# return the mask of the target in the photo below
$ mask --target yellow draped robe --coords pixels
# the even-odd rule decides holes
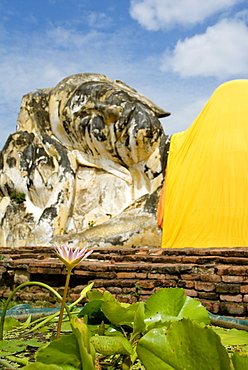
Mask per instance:
[[[159,210],[160,223],[163,221],[162,247],[173,247],[177,248],[190,247],[241,247],[248,246],[248,80],[236,80],[227,82],[218,87],[198,117],[186,131],[173,135],[171,142],[166,173],[166,194],[163,190],[164,199],[160,205]]]

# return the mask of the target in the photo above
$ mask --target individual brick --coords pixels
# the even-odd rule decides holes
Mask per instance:
[[[198,296],[198,294],[195,290],[185,289],[185,291],[184,291],[187,296],[192,297],[194,298]]]
[[[199,278],[200,278],[201,281],[208,282],[212,282],[216,283],[221,281],[221,277],[219,275],[213,274],[201,274]]]
[[[223,275],[222,277],[222,281],[228,283],[243,283],[244,279],[244,276],[233,276]]]
[[[237,294],[239,295],[220,295],[220,299],[221,301],[234,302],[239,303],[237,302],[242,302],[243,298],[241,294]]]
[[[209,292],[211,291],[215,291],[215,285],[214,283],[210,283],[198,281],[196,281],[195,284],[195,289],[200,291],[205,291]]]
[[[226,293],[232,294],[239,293],[240,291],[240,286],[239,284],[235,284],[221,283],[216,285],[216,292],[221,294]]]
[[[200,292],[199,290],[198,294],[198,298],[201,300],[202,299],[206,299],[214,301],[214,300],[218,300],[219,297],[217,293],[213,292]]]
[[[220,307],[220,312],[222,315],[239,316],[245,316],[246,312],[246,307],[244,304],[232,303],[221,302]]]

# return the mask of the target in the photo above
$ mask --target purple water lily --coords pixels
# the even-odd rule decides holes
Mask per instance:
[[[71,246],[66,245],[62,245],[60,246],[55,246],[55,252],[58,257],[64,264],[67,268],[69,270],[71,270],[83,260],[87,258],[93,251],[94,250],[89,250],[86,248],[81,249],[80,247],[75,248]]]
[[[57,330],[56,339],[59,339],[60,335],[63,315],[65,306],[66,298],[69,286],[70,276],[73,268],[77,265],[83,260],[87,258],[93,251],[94,250],[89,250],[86,248],[81,249],[80,247],[75,248],[71,246],[66,245],[62,245],[60,246],[56,246],[54,247],[54,251],[58,258],[63,262],[67,269],[67,274],[65,286],[62,300],[61,305],[60,313]]]

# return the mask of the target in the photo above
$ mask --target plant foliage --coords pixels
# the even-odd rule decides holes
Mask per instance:
[[[79,370],[114,369],[177,370],[189,369],[194,370],[241,370],[248,369],[248,356],[247,349],[248,333],[241,330],[233,329],[229,330],[211,326],[208,312],[199,301],[186,296],[183,289],[177,288],[159,289],[145,302],[139,302],[131,304],[121,303],[107,291],[103,292],[96,290],[87,289],[88,303],[78,312],[72,315],[70,320],[71,328],[70,334],[62,335],[60,339],[54,340],[38,349],[35,356],[36,363],[28,364],[22,368],[28,370],[50,369],[55,370]],[[0,347],[2,351],[2,358],[23,349],[28,344],[21,341],[14,343],[3,340]],[[230,349],[230,345],[236,346],[235,350]],[[29,345],[37,345],[34,341]],[[47,319],[43,321],[47,323]]]

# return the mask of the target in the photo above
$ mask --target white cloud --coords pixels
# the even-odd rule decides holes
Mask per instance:
[[[247,51],[248,39],[248,28],[244,22],[237,20],[233,20],[223,19],[214,26],[207,28],[206,32],[184,40],[179,40],[172,52],[166,51],[162,65],[162,71],[170,71],[177,72],[182,77],[205,76],[203,77],[213,76],[219,78],[231,77],[237,75],[243,75],[247,76],[248,66],[248,55]]]
[[[74,28],[67,28],[60,26],[56,26],[50,25],[50,28],[46,32],[47,39],[44,40],[44,43],[52,43],[55,48],[60,48],[66,50],[77,50],[81,48],[89,46],[91,42],[93,44],[97,42],[101,43],[104,37],[104,34],[96,31],[96,30],[89,31],[88,33],[84,32],[81,32]]]
[[[112,23],[112,19],[106,14],[105,13],[89,12],[88,17],[88,21],[90,26],[95,28],[98,29],[102,28],[103,29],[109,27]]]
[[[241,2],[244,0],[201,0],[203,1],[195,0],[131,0],[130,14],[135,19],[144,27],[150,30],[168,29],[178,25],[191,26],[200,23],[209,17],[219,12],[224,11],[236,4]]]

